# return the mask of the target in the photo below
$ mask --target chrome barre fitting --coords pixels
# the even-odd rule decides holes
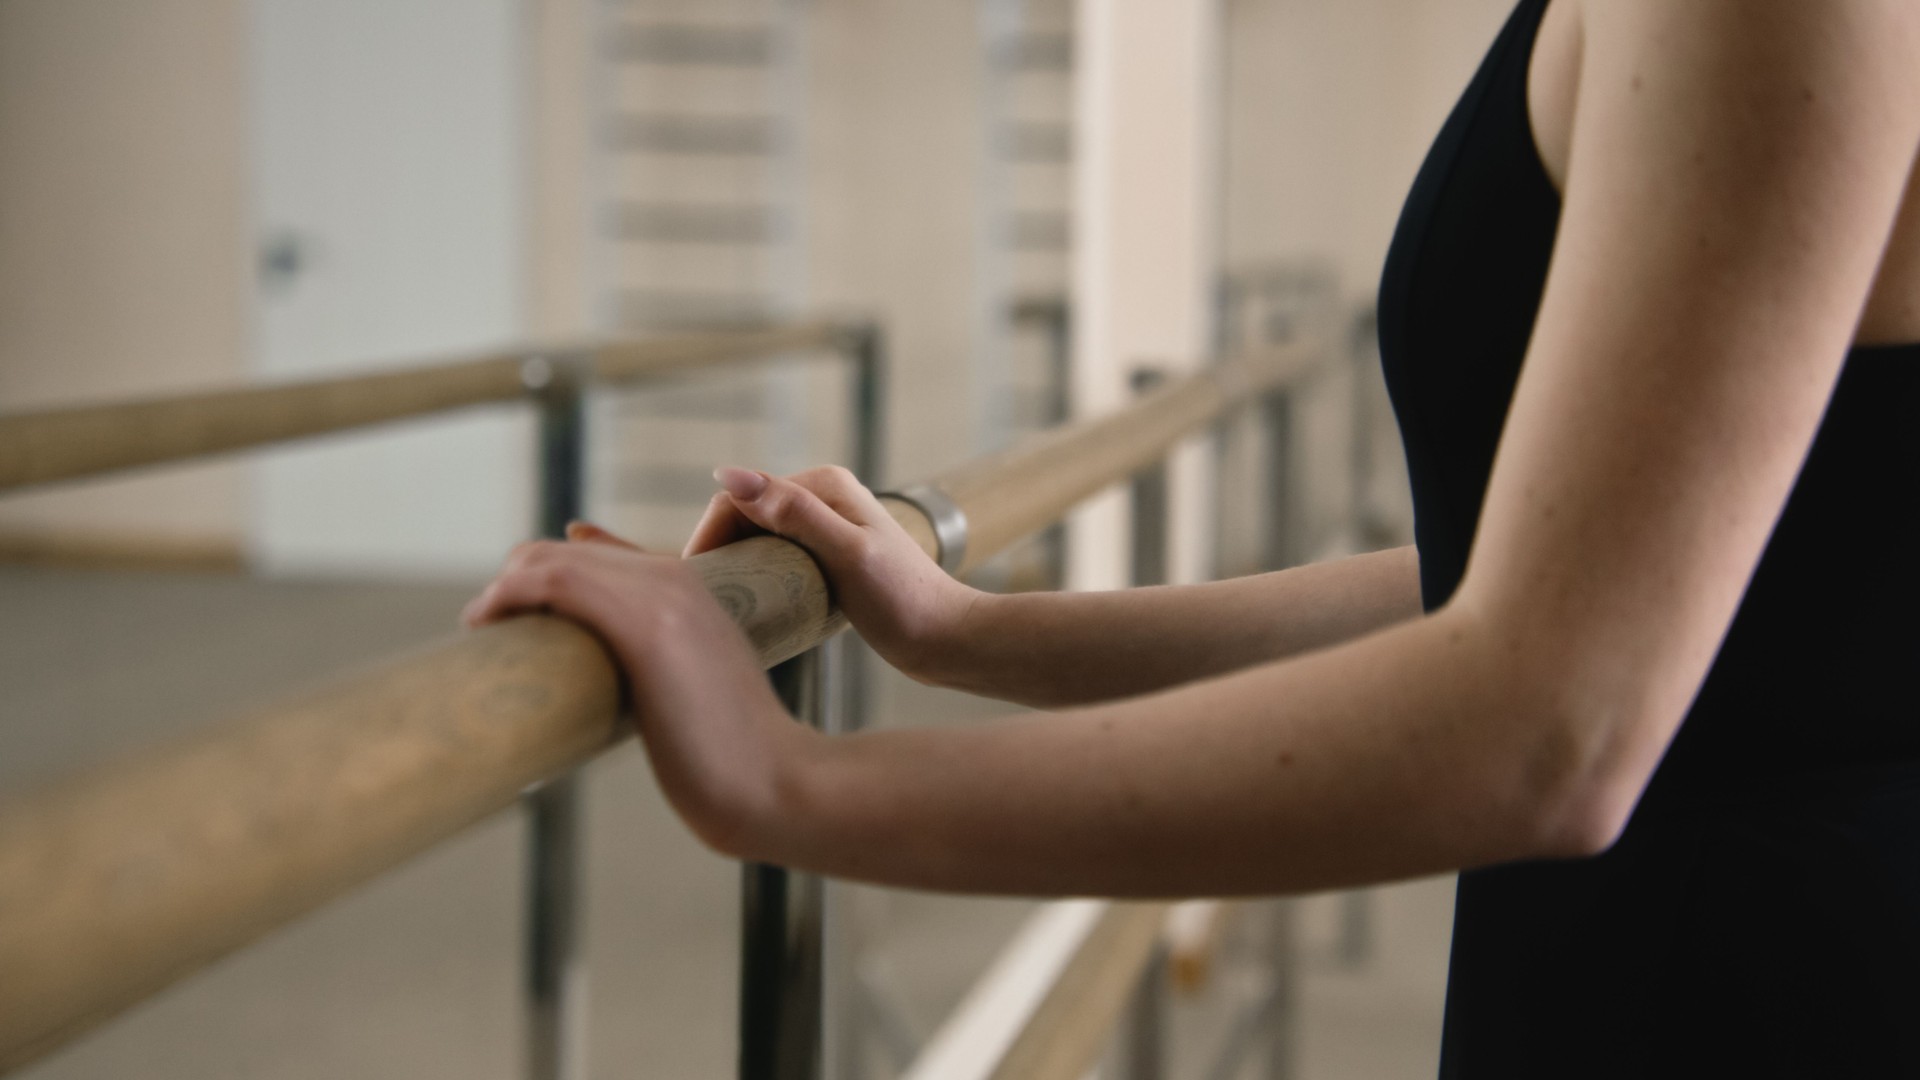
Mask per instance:
[[[553,363],[545,355],[536,355],[527,358],[522,362],[519,373],[522,386],[529,392],[537,393],[544,390],[553,382],[555,373]]]
[[[895,491],[878,493],[879,497],[897,499],[918,509],[930,522],[938,548],[936,563],[950,574],[957,573],[965,558],[969,529],[965,512],[944,492],[931,484],[917,483]]]

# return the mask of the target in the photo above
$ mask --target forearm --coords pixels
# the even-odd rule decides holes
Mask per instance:
[[[981,594],[951,641],[945,642],[920,676],[927,681],[977,694],[1039,707],[1064,707],[1139,695],[1338,643],[1420,614],[1418,563],[1412,548],[1407,547],[1223,582],[1090,593]]]
[[[1553,771],[1531,747],[1551,755],[1556,743],[1546,726],[1529,735],[1537,710],[1497,676],[1499,650],[1437,617],[1402,626],[1342,647],[1136,700],[1061,714],[1018,717],[972,728],[881,732],[811,743],[781,812],[749,830],[746,855],[845,877],[911,887],[1037,895],[1221,895],[1299,891],[1379,881],[1542,853],[1547,848]]]

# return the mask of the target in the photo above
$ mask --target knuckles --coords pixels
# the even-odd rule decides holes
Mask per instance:
[[[864,578],[876,577],[889,561],[889,552],[867,529],[860,529],[858,535],[845,544],[844,557],[855,572]]]
[[[810,487],[821,488],[842,492],[847,492],[862,487],[858,479],[849,469],[839,465],[826,465],[811,468],[795,475],[794,479]]]
[[[773,484],[755,501],[760,516],[772,521],[783,521],[791,515],[795,498],[794,493],[787,485]]]
[[[570,553],[565,543],[549,540],[538,540],[517,545],[508,559],[505,576],[515,576],[545,590],[561,585],[572,576]]]
[[[830,496],[843,502],[851,501],[867,493],[865,486],[851,470],[841,465],[828,465],[811,468],[795,475],[794,479],[804,487],[823,495]]]
[[[526,571],[550,564],[557,559],[562,543],[552,540],[537,540],[519,543],[512,548],[504,568],[508,572]]]
[[[527,573],[539,594],[550,600],[564,595],[573,576],[568,566],[564,563],[555,561],[543,563],[530,569]]]

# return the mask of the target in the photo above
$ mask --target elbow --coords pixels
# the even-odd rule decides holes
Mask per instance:
[[[1601,855],[1618,843],[1698,688],[1698,679],[1614,634],[1595,634],[1592,626],[1545,619],[1540,611],[1526,610],[1515,618],[1476,618],[1463,638],[1487,643],[1469,666],[1486,697],[1479,698],[1481,715],[1505,717],[1488,727],[1485,761],[1496,775],[1491,780],[1504,803],[1492,815],[1506,823],[1494,859],[1580,858]]]
[[[1643,708],[1589,708],[1563,711],[1541,726],[1551,734],[1534,741],[1524,765],[1527,817],[1520,839],[1529,857],[1580,858],[1600,855],[1612,848],[1624,832],[1655,769],[1671,733],[1678,725],[1678,716],[1668,723]]]
[[[1585,858],[1601,855],[1613,847],[1623,833],[1637,803],[1641,785],[1596,780],[1547,803],[1534,822],[1532,845],[1537,856],[1551,858]]]

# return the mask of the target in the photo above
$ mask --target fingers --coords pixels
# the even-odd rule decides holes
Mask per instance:
[[[580,586],[583,578],[593,572],[593,563],[608,556],[589,554],[594,548],[584,545],[570,550],[568,544],[557,541],[532,541],[515,546],[497,577],[462,612],[462,622],[471,629],[522,614],[542,612],[579,616],[583,612],[574,610],[593,597],[594,589]],[[615,549],[614,544],[601,544],[602,549]]]
[[[462,621],[470,628],[475,628],[523,613],[549,610],[560,597],[567,571],[563,569],[563,559],[550,549],[558,546],[549,541],[518,545],[510,555],[500,575],[462,611]]]
[[[724,489],[713,496],[702,518],[693,531],[683,551],[683,557],[689,557],[765,532],[745,517],[735,505],[731,496]]]
[[[891,520],[877,498],[850,470],[840,466],[819,466],[795,474],[789,479],[816,493],[826,503],[845,517],[859,525],[872,526],[883,520]]]
[[[581,521],[573,521],[566,526],[565,534],[568,541],[586,543],[598,543],[638,552],[645,552],[643,548],[624,539],[593,523]]]
[[[714,474],[725,490],[716,493],[684,549],[682,557],[690,557],[752,536],[774,531],[806,544],[797,533],[769,527],[761,515],[748,512],[747,506],[785,500],[792,485],[811,493],[824,505],[855,526],[868,526],[891,521],[881,503],[849,470],[836,466],[810,468],[779,481],[762,472],[732,467],[719,468]],[[830,536],[815,536],[821,542],[832,542]]]
[[[726,468],[716,471],[716,477],[726,489],[732,506],[746,521],[766,531],[791,539],[823,558],[854,554],[866,542],[863,527],[802,483],[742,469]],[[842,506],[852,501],[851,494],[837,477],[830,481]]]
[[[533,541],[517,545],[510,553],[498,578],[462,609],[461,623],[472,628],[525,612],[550,610],[564,597],[563,588],[579,571],[576,561],[569,558],[564,545],[551,541]],[[642,548],[592,523],[576,521],[568,524],[565,537],[569,542],[647,555]]]
[[[730,466],[724,466],[714,470],[713,477],[731,497],[741,502],[750,502],[762,495],[773,480],[769,473]]]

